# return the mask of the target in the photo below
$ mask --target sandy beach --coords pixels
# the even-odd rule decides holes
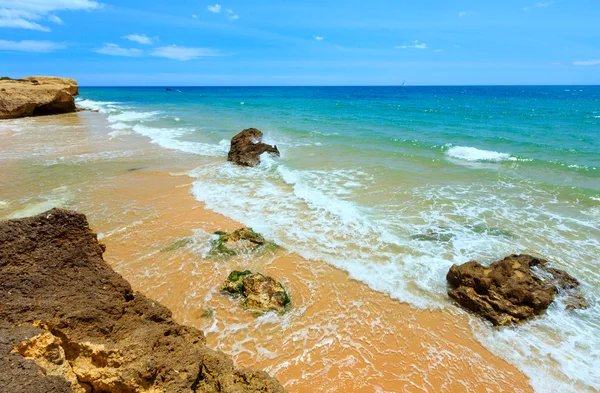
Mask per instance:
[[[200,328],[205,332],[209,346],[231,355],[238,366],[264,369],[279,380],[290,392],[531,392],[527,378],[513,366],[489,352],[473,336],[466,313],[450,308],[439,311],[419,310],[373,290],[323,261],[304,259],[281,248],[275,253],[237,256],[227,260],[206,257],[213,231],[238,229],[244,225],[204,208],[191,194],[192,178],[186,174],[197,166],[194,155],[163,149],[134,133],[109,139],[104,114],[86,113],[3,122],[0,126],[0,149],[4,154],[0,201],[12,201],[0,211],[2,215],[21,214],[43,207],[45,202],[60,204],[86,214],[93,228],[107,247],[104,259],[136,289],[171,309],[177,322]],[[270,313],[257,317],[242,310],[233,299],[221,294],[219,290],[228,273],[235,269],[249,269],[273,276],[284,284],[292,297],[292,309],[283,315]],[[192,240],[186,247],[168,251],[163,250],[183,237]],[[55,195],[44,202],[36,200],[36,195]],[[34,150],[35,158],[26,153]]]

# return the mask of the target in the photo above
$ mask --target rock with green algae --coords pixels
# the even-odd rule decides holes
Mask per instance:
[[[285,311],[286,307],[291,304],[291,300],[283,285],[271,277],[245,270],[246,271],[233,271],[229,275],[223,286],[222,291],[230,295],[243,298],[241,306],[248,310],[258,312],[277,311],[281,312]]]
[[[246,253],[255,251],[259,249],[275,248],[279,247],[275,243],[266,241],[262,235],[253,231],[252,228],[241,228],[229,233],[221,231],[217,231],[213,234],[218,235],[218,238],[212,241],[209,255],[214,256],[223,256],[227,257],[235,255],[239,253]]]

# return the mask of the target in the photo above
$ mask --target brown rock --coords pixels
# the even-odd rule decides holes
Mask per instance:
[[[78,95],[78,87],[76,81],[68,78],[48,77],[30,77],[18,80],[0,80],[0,119],[5,118],[13,118],[57,114],[75,112],[76,108],[73,96]]]
[[[103,249],[89,228],[85,216],[71,211],[55,209],[34,217],[0,222],[0,391],[13,393],[38,392],[186,392],[285,392],[276,380],[261,371],[234,368],[232,360],[220,352],[207,349],[202,331],[175,323],[168,309],[137,292],[133,292],[129,284],[102,260]]]
[[[261,131],[255,128],[250,128],[244,130],[232,138],[230,150],[228,154],[228,160],[237,164],[252,167],[258,165],[260,162],[260,155],[265,152],[278,157],[280,154],[276,146],[272,146],[261,142],[263,135]]]
[[[234,296],[241,296],[243,299],[241,303],[242,307],[251,311],[259,312],[274,311],[283,312],[291,301],[287,293],[282,284],[278,282],[271,277],[265,276],[259,273],[253,273],[248,270],[244,271],[233,271],[225,282],[222,291]]]
[[[573,291],[580,285],[577,280],[564,271],[547,267],[547,260],[527,255],[511,255],[486,267],[475,261],[471,261],[459,266],[454,264],[450,269],[446,277],[451,287],[447,294],[462,306],[481,315],[496,325],[508,325],[526,320],[538,315],[549,307],[559,290],[566,292],[570,300],[568,309],[577,308],[588,304],[582,297]],[[536,267],[537,272],[530,268]]]

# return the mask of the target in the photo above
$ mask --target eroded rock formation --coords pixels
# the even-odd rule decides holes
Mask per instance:
[[[232,271],[223,285],[222,291],[233,296],[242,297],[241,306],[247,310],[257,312],[276,311],[283,312],[291,302],[291,300],[283,285],[271,277],[265,276],[259,273],[253,273],[248,270],[243,271]]]
[[[276,146],[269,145],[262,142],[263,133],[259,130],[255,128],[249,128],[244,130],[232,138],[230,150],[228,154],[228,161],[241,165],[253,167],[260,163],[260,155],[266,152],[272,155],[276,156],[280,155],[279,151]]]
[[[85,216],[68,210],[55,209],[34,217],[0,222],[0,391],[13,393],[48,392],[117,392],[121,393],[150,392],[285,392],[277,381],[264,372],[245,369],[235,369],[230,358],[222,353],[207,349],[202,331],[174,323],[169,310],[158,303],[132,290],[129,284],[102,260],[103,249],[88,226]]]
[[[579,285],[577,280],[564,271],[548,267],[546,260],[528,255],[511,255],[486,267],[475,261],[471,261],[461,265],[453,265],[447,275],[447,280],[452,288],[448,292],[449,296],[455,300],[462,306],[481,315],[496,325],[509,325],[529,319],[539,314],[548,308],[560,291],[564,292],[567,297],[567,309],[587,307],[587,302],[576,290]]]
[[[54,77],[43,77],[30,77],[17,80],[8,79],[0,80],[0,119],[68,113],[76,111],[74,96],[78,95],[78,87],[77,83],[74,79]]]

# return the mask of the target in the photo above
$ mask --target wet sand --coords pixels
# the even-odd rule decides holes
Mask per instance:
[[[532,392],[527,379],[522,373],[481,346],[473,337],[465,314],[453,308],[433,312],[416,309],[375,291],[322,261],[308,261],[281,248],[274,254],[237,256],[228,260],[206,258],[202,255],[207,251],[214,230],[233,230],[243,225],[208,210],[191,195],[192,179],[184,174],[204,160],[192,155],[161,149],[136,135],[110,139],[106,136],[102,115],[85,113],[76,116],[39,120],[47,124],[76,123],[82,125],[71,129],[68,140],[72,147],[47,154],[43,159],[52,160],[58,154],[84,155],[94,153],[96,158],[69,165],[69,171],[43,187],[76,186],[69,207],[87,214],[93,228],[107,247],[104,259],[138,290],[169,307],[177,321],[205,330],[209,347],[217,348],[231,355],[239,366],[264,369],[279,379],[290,392]],[[235,300],[220,293],[219,289],[228,272],[235,269],[249,269],[268,274],[283,282],[292,297],[293,308],[285,315],[269,314],[256,317],[242,310]],[[14,200],[21,194],[33,195],[41,191],[33,180],[17,180],[11,192],[0,194],[0,200]],[[18,164],[24,159],[17,157],[8,161],[13,174],[10,179],[22,179],[28,168]],[[0,133],[2,151],[9,147],[5,140],[24,149],[20,135],[7,137]],[[185,247],[169,251],[163,249],[186,236],[194,241]],[[29,141],[34,141],[38,132],[33,121],[24,130]],[[58,132],[46,144],[66,144],[65,136]],[[116,158],[114,152],[129,152]],[[208,318],[205,310],[215,310]]]

